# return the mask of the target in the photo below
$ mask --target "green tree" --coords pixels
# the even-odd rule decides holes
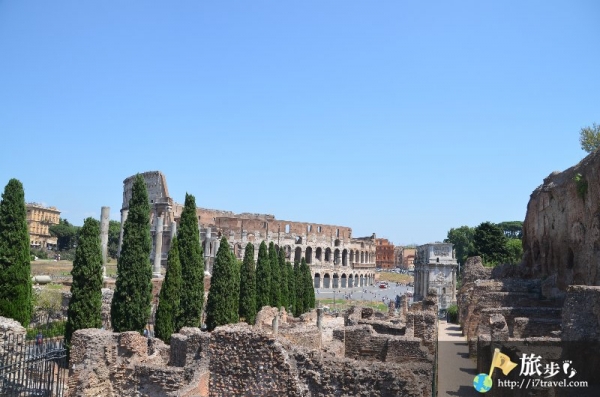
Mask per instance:
[[[476,255],[482,256],[485,263],[495,265],[507,259],[508,253],[506,247],[506,243],[507,239],[502,229],[496,225],[490,222],[484,222],[475,228],[474,237],[474,250]]]
[[[146,186],[143,177],[138,173],[133,184],[128,216],[124,226],[122,248],[117,263],[117,278],[111,308],[111,322],[115,332],[134,331],[142,332],[147,324],[150,315],[152,295],[152,270],[150,260],[151,246],[150,223],[150,208]]]
[[[305,304],[304,302],[303,306],[304,312],[308,312],[315,307],[315,296],[313,279],[311,273],[310,269],[306,262],[304,258],[302,258],[301,263],[301,270],[303,282]]]
[[[502,222],[497,224],[503,231],[506,237],[510,239],[521,239],[522,237],[523,221],[508,221],[506,222]]]
[[[238,322],[238,307],[236,304],[239,298],[239,290],[235,292],[235,286],[237,282],[235,279],[238,275],[236,269],[237,265],[233,262],[233,258],[230,252],[230,247],[226,238],[222,237],[214,263],[207,305],[206,322],[207,328],[210,332],[218,326]]]
[[[156,312],[155,323],[155,329],[156,337],[164,341],[165,343],[170,344],[170,339],[172,334],[178,331],[175,327],[178,314],[180,310],[180,299],[182,280],[181,268],[177,237],[174,237],[169,250],[167,262],[167,268],[164,281],[160,290],[158,307]]]
[[[270,264],[271,274],[270,293],[270,306],[279,308],[281,305],[281,276],[279,266],[278,255],[275,246],[274,242],[270,242],[268,252]]]
[[[295,300],[293,309],[294,317],[298,317],[305,312],[304,307],[306,300],[304,297],[305,291],[301,269],[300,263],[296,260],[294,263],[293,271],[295,282]]]
[[[257,296],[256,300],[257,304],[257,311],[261,310],[263,306],[270,306],[271,288],[271,275],[270,262],[265,241],[262,241],[259,247],[259,251],[257,260],[256,273]]]
[[[580,133],[580,142],[582,150],[590,153],[596,150],[600,145],[600,125],[593,123],[591,127],[590,126],[581,128]]]
[[[194,327],[201,327],[202,310],[204,303],[204,269],[203,251],[200,242],[198,220],[196,213],[196,204],[194,196],[186,193],[184,208],[182,212],[179,228],[177,234],[179,246],[179,252],[182,271],[182,288],[180,302],[180,315],[178,319],[176,329],[180,329],[185,326]]]
[[[119,221],[109,220],[108,241],[108,256],[112,258],[117,258],[121,224]]]
[[[27,226],[26,215],[25,197],[22,183],[16,179],[11,179],[6,186],[0,202],[0,315],[17,320],[24,326],[28,326],[32,317],[33,307],[32,285],[30,271],[29,235]]]
[[[289,293],[287,269],[286,265],[285,256],[285,252],[283,247],[280,247],[278,253],[278,265],[280,276],[281,296],[281,300],[280,304],[287,310],[289,307]]]
[[[91,218],[86,218],[81,229],[71,272],[72,277],[71,294],[68,309],[68,317],[65,328],[65,342],[69,348],[72,335],[77,330],[89,328],[100,328],[102,324],[102,300],[103,268],[100,235],[100,224],[98,220]]]
[[[234,275],[233,280],[234,284],[231,292],[233,296],[232,295],[233,303],[233,309],[235,313],[236,322],[240,321],[239,320],[239,310],[240,286],[241,288],[240,282],[241,268],[242,264],[235,256],[234,252],[230,251],[231,258],[233,266]]]
[[[241,268],[240,279],[239,317],[243,319],[250,325],[254,324],[255,322],[257,311],[257,299],[256,272],[254,258],[254,247],[251,242],[246,245],[243,263]]]
[[[289,302],[287,308],[291,313],[294,313],[294,309],[295,305],[296,297],[295,280],[294,269],[290,261],[286,261],[285,266],[287,277]]]
[[[465,264],[467,258],[470,254],[474,252],[473,238],[474,238],[475,229],[467,226],[462,226],[458,228],[452,228],[448,231],[447,238],[443,241],[447,243],[452,243],[455,250],[456,256],[457,261],[461,264],[461,266]]]
[[[514,264],[518,264],[522,261],[523,253],[522,241],[518,239],[508,239],[506,242],[507,257],[506,260],[509,263]]]
[[[67,251],[73,248],[76,244],[77,240],[78,228],[70,223],[69,223],[67,219],[61,219],[59,220],[59,224],[50,226],[49,229],[50,234],[54,237],[57,237],[57,250],[62,251]]]

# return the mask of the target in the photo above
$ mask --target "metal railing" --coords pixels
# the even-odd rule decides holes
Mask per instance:
[[[61,397],[65,394],[65,388],[68,372],[66,350],[63,338],[58,338],[43,340],[26,340],[24,335],[9,335],[0,345],[0,396],[5,397],[28,396]]]

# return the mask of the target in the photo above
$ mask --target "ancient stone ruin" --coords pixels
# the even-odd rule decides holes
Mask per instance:
[[[511,389],[494,387],[486,394],[492,396],[570,396],[600,396],[600,382],[597,377],[600,372],[600,151],[585,157],[579,164],[562,172],[553,172],[531,195],[524,224],[523,237],[524,258],[520,266],[504,265],[491,270],[483,267],[479,257],[469,258],[464,270],[463,284],[458,294],[459,316],[463,332],[467,337],[471,356],[477,357],[478,373],[488,373],[494,348],[501,346],[510,353],[511,360],[517,362],[524,352],[533,350],[543,358],[542,364],[553,362],[561,363],[573,370],[564,372],[570,379],[588,381],[588,387],[578,389],[558,388]],[[511,372],[509,379],[518,380],[518,374]]]
[[[421,304],[407,308],[404,300],[403,308],[389,315],[378,313],[368,308],[352,307],[343,318],[325,314],[319,308],[296,319],[275,308],[266,307],[259,313],[256,325],[252,326],[242,323],[220,327],[211,332],[203,332],[196,328],[184,328],[172,337],[170,347],[157,339],[147,338],[135,332],[115,333],[103,330],[89,329],[75,332],[72,342],[69,396],[255,396],[432,396],[437,329],[437,297],[429,294]]]

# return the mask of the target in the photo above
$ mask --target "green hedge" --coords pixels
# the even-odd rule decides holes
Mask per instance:
[[[35,339],[36,335],[41,332],[44,338],[49,338],[61,336],[64,336],[65,332],[65,327],[66,321],[58,321],[47,324],[41,325],[34,328],[28,328],[26,336],[27,339]]]
[[[448,322],[454,323],[458,323],[458,309],[457,305],[452,305],[448,307],[447,312],[447,318]]]

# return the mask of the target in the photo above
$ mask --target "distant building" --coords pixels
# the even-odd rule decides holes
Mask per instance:
[[[26,203],[28,228],[30,239],[30,248],[40,249],[55,250],[57,246],[57,237],[51,236],[49,229],[50,225],[59,224],[60,216],[60,211],[55,207],[46,207],[37,203]]]
[[[390,243],[388,239],[380,238],[376,238],[376,267],[383,269],[391,269],[395,267],[394,258],[394,244]]]
[[[401,253],[401,266],[402,268],[410,270],[414,270],[414,262],[416,254],[416,248],[411,248],[403,247]]]
[[[261,241],[274,243],[277,249],[283,248],[286,259],[292,262],[300,262],[303,258],[310,268],[315,288],[340,289],[373,285],[375,279],[376,255],[376,236],[353,237],[351,228],[346,226],[328,225],[309,222],[298,222],[276,219],[274,215],[247,213],[236,214],[232,212],[198,207],[196,211],[206,270],[211,274],[222,236],[226,238],[236,259],[243,260],[247,243],[254,245],[254,257],[256,261]],[[158,171],[140,173],[145,181],[151,208],[150,220],[153,243],[153,260],[155,273],[159,272],[166,264],[172,238],[175,234],[180,221],[184,206],[176,201],[170,196],[165,175]],[[122,243],[123,228],[128,215],[129,207],[135,175],[125,179],[123,183],[123,203],[121,211],[121,231],[119,251]]]
[[[433,243],[422,245],[417,247],[417,252],[414,264],[414,301],[422,300],[429,290],[433,288],[437,292],[440,309],[446,309],[452,304],[456,304],[456,276],[458,265],[454,256],[453,245],[450,243]]]

